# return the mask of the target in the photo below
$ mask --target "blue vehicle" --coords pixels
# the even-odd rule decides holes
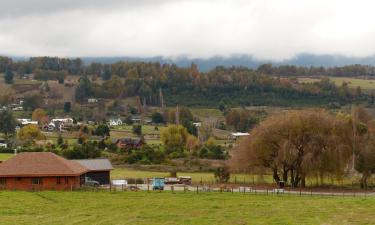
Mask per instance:
[[[165,179],[163,178],[153,178],[152,181],[152,186],[153,190],[164,190],[165,183]]]

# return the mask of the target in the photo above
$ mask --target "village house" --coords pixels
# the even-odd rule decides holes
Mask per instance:
[[[135,139],[129,138],[120,138],[122,139],[118,139],[115,143],[118,148],[122,149],[137,148],[141,148],[145,143],[143,139],[139,138]]]
[[[123,123],[121,119],[119,118],[117,119],[110,119],[109,124],[111,126],[121,126]]]
[[[249,136],[250,134],[246,132],[233,132],[235,133],[231,133],[231,138],[233,139],[237,139],[241,137]]]
[[[110,184],[110,172],[113,168],[108,159],[69,160],[50,152],[29,152],[27,153],[21,153],[5,161],[0,164],[0,189],[17,190],[70,190],[79,188],[84,185],[87,177],[104,185]]]
[[[8,146],[5,139],[1,139],[0,137],[0,148],[7,148]]]
[[[98,99],[92,98],[90,98],[86,101],[88,101],[88,103],[98,103]]]
[[[74,122],[75,121],[71,118],[54,118],[56,119],[52,119],[51,122],[61,122],[67,124],[73,124]]]
[[[5,161],[0,164],[0,189],[21,190],[67,190],[79,188],[85,183],[85,175],[89,170],[89,169],[74,161],[67,160],[53,153],[47,152],[30,152],[28,153],[21,153]]]
[[[28,124],[38,125],[38,121],[32,121],[31,119],[27,119],[21,118],[22,119],[17,119],[18,123],[23,126],[30,125]]]

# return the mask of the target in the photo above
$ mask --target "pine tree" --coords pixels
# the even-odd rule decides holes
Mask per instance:
[[[5,73],[5,77],[4,78],[6,83],[8,84],[12,84],[13,82],[13,73],[11,69],[7,68]]]

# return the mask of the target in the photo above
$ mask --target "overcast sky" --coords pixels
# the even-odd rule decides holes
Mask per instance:
[[[351,56],[366,56],[375,54],[375,1],[371,0],[0,0],[0,55],[31,56],[49,55],[54,56],[137,56],[141,57],[158,56],[173,57],[182,55],[192,57],[229,56],[235,54],[247,54],[263,59],[285,59],[300,53],[331,54],[341,54]]]

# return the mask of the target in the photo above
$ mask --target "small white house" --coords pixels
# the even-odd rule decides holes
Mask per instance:
[[[249,136],[250,134],[246,132],[235,132],[231,134],[232,138],[236,139],[240,137]]]
[[[201,127],[202,123],[201,125],[201,122],[194,122],[193,125],[197,127]]]
[[[50,121],[54,123],[57,122],[69,124],[73,124],[74,120],[71,118],[56,118],[54,119],[53,119]]]
[[[97,103],[98,101],[98,99],[93,98],[89,98],[88,101],[88,103]]]
[[[33,121],[30,119],[17,119],[17,120],[21,125],[25,126],[30,124],[37,125],[38,125],[38,121]]]
[[[117,119],[110,119],[109,124],[111,126],[119,126],[123,124],[122,120],[119,118]]]
[[[11,109],[14,111],[23,111],[23,107],[22,106],[18,106]]]

